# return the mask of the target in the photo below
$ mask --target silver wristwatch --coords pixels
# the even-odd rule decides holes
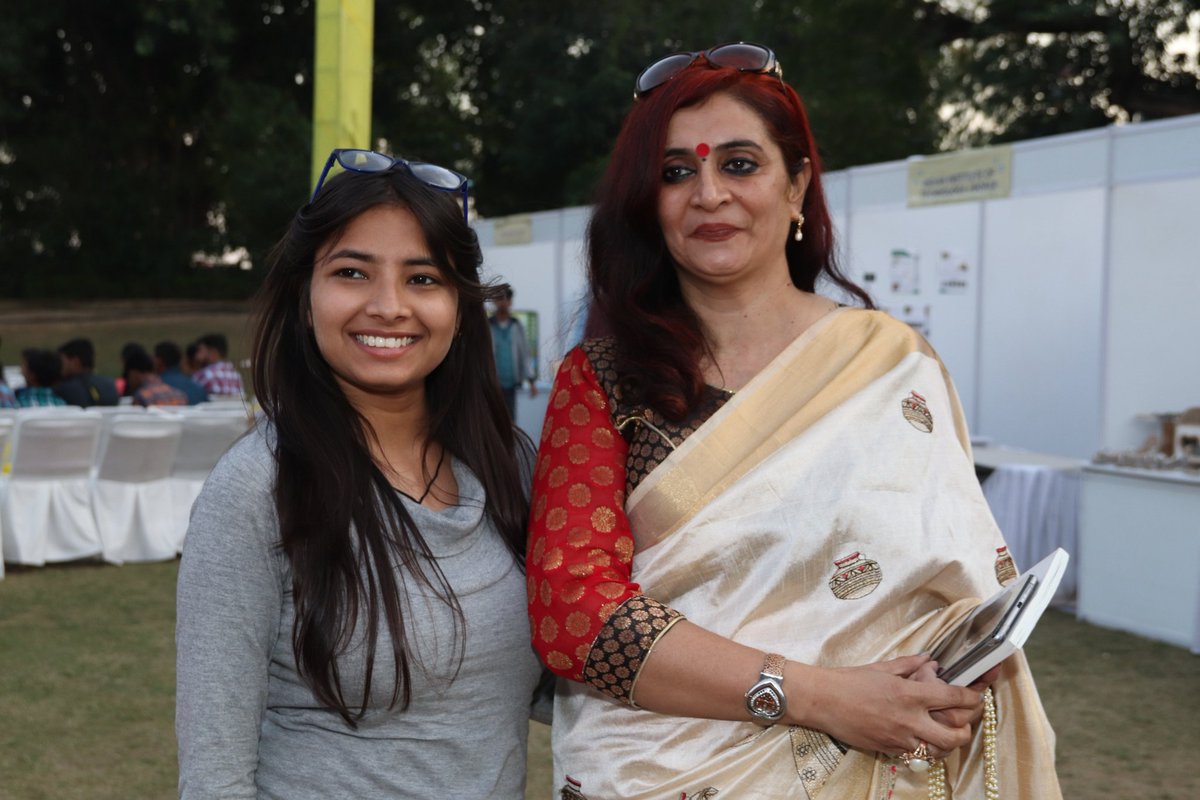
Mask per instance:
[[[746,706],[752,718],[756,721],[772,724],[778,721],[784,716],[787,706],[786,696],[782,688],[783,671],[786,660],[782,655],[768,653],[758,680],[745,694]]]

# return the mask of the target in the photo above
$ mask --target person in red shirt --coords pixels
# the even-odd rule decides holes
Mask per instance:
[[[1004,544],[975,479],[957,398],[937,356],[914,330],[880,312],[836,266],[833,222],[823,194],[818,151],[802,104],[768,47],[739,43],[663,57],[644,71],[599,189],[588,233],[589,338],[565,356],[551,392],[535,471],[526,587],[534,647],[560,679],[552,728],[555,768],[564,798],[833,797],[843,800],[947,796],[982,797],[1058,798],[1052,736],[1025,663],[1016,655],[969,687],[947,685],[922,650],[1002,583],[995,550]],[[846,308],[817,289],[866,308]]]
[[[126,361],[126,374],[130,386],[134,404],[145,407],[154,406],[184,406],[188,404],[188,399],[185,393],[166,384],[155,371],[153,362],[148,354],[142,349],[130,354]]]

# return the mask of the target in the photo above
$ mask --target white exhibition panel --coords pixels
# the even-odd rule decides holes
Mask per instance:
[[[914,209],[893,205],[859,206],[850,225],[848,247],[851,279],[868,290],[878,307],[922,330],[945,364],[954,381],[970,427],[977,427],[976,371],[978,367],[977,346],[979,209],[976,203],[961,203]],[[915,274],[914,292],[894,291],[891,278],[893,253],[901,250],[911,255],[910,265]],[[969,267],[965,273],[967,285],[961,293],[942,293],[939,289],[939,264],[946,260]],[[904,178],[903,165],[895,170]]]
[[[1200,211],[1200,177],[1177,180],[1135,183],[1114,188],[1112,198],[1111,258],[1107,318],[1107,371],[1104,384],[1106,403],[1103,442],[1110,448],[1137,447],[1155,428],[1136,416],[1153,412],[1177,412],[1200,403]]]
[[[1109,156],[1109,137],[1104,129],[1022,142],[1014,145],[1014,167],[1012,175],[1012,197],[1020,197],[1028,194],[1054,191],[1070,191],[1081,188],[1105,185]]]
[[[979,415],[975,431],[1008,446],[1072,457],[1090,457],[1096,450],[1101,421],[1097,398],[1100,392],[1103,291],[1103,263],[1105,190],[1100,188],[989,201],[985,207],[982,283],[980,296]]]
[[[1152,124],[1122,126],[1109,129],[1114,139],[1113,168],[1113,181],[1118,184],[1147,179],[1171,179],[1200,173],[1200,120],[1193,114],[1187,117],[1158,121]]]

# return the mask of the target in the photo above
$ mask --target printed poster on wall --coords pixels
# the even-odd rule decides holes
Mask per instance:
[[[966,294],[969,287],[971,272],[971,267],[966,257],[954,252],[943,250],[939,254],[936,264],[936,270],[940,294],[951,295]]]
[[[893,294],[919,294],[919,258],[917,253],[901,248],[893,248],[890,255],[889,278],[890,287]]]

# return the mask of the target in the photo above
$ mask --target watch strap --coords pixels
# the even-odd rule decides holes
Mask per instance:
[[[760,674],[760,678],[774,678],[782,682],[783,676],[783,672],[786,661],[785,657],[781,655],[773,653],[767,653],[765,657],[763,667]]]

